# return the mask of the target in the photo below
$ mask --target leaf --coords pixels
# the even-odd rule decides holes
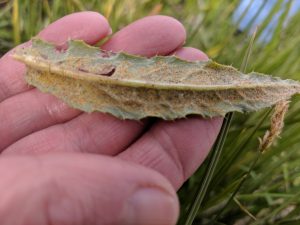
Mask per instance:
[[[292,80],[286,80],[253,72],[247,75],[243,74],[232,67],[218,64],[212,61],[202,62],[190,62],[182,60],[174,56],[156,56],[152,58],[145,58],[126,54],[103,51],[95,47],[88,46],[81,41],[70,41],[68,51],[59,51],[51,44],[38,39],[33,39],[32,47],[17,50],[13,56],[27,65],[26,81],[42,91],[51,93],[75,108],[88,112],[97,111],[108,113],[123,119],[133,119],[137,120],[150,116],[171,120],[184,117],[191,114],[198,114],[206,117],[223,116],[228,112],[234,111],[245,112],[255,111],[275,104],[280,101],[289,99],[293,94],[300,92],[300,83]]]

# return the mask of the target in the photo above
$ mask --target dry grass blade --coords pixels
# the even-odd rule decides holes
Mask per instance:
[[[235,203],[239,206],[242,211],[246,213],[249,217],[255,221],[258,219],[252,214],[250,214],[252,213],[248,211],[246,207],[242,205],[238,199],[234,197],[233,199]]]
[[[19,19],[20,21],[19,14],[19,2],[18,0],[14,0],[13,2],[13,6],[12,21],[14,36],[14,40],[15,44],[19,44],[21,39],[20,34],[20,24]]]

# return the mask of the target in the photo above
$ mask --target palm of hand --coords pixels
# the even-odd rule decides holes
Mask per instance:
[[[217,134],[221,123],[220,119],[206,120],[196,117],[174,122],[158,121],[150,125],[150,121],[122,121],[106,114],[98,113],[87,114],[71,108],[56,98],[29,87],[24,80],[25,66],[12,59],[9,53],[0,60],[0,151],[3,153],[0,158],[0,171],[9,171],[1,173],[0,190],[3,196],[10,196],[4,200],[5,204],[0,204],[0,224],[31,224],[65,224],[115,224],[128,222],[130,224],[174,224],[178,215],[178,204],[175,192],[203,161]],[[128,52],[149,57],[157,54],[164,55],[172,53],[189,60],[204,60],[208,58],[199,50],[181,47],[185,39],[185,30],[179,22],[169,17],[155,16],[142,19],[124,28],[115,34],[102,48],[107,50]],[[91,45],[96,43],[110,33],[109,25],[101,15],[91,12],[83,12],[67,16],[50,25],[39,34],[41,38],[54,43],[59,47],[64,47],[67,39],[81,39]],[[29,201],[27,210],[18,211],[19,216],[15,219],[16,210],[20,210],[20,201]],[[14,179],[13,189],[8,188]],[[30,194],[34,189],[34,197]],[[38,217],[36,211],[40,212]]]

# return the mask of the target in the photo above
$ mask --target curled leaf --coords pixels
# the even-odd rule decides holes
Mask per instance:
[[[212,61],[202,62],[189,62],[173,56],[158,56],[151,58],[146,58],[120,53],[107,52],[87,45],[80,41],[70,41],[67,51],[58,51],[53,45],[38,39],[34,39],[30,48],[21,49],[15,52],[14,57],[27,65],[26,79],[28,83],[45,92],[51,93],[64,101],[73,107],[89,112],[95,111],[106,112],[123,119],[133,119],[138,120],[145,117],[152,116],[167,119],[181,118],[191,114],[198,114],[206,117],[223,116],[228,112],[235,111],[243,112],[254,111],[271,106],[280,101],[288,99],[294,94],[300,92],[300,84],[292,80],[286,80],[256,73],[243,74],[232,67],[218,64]]]

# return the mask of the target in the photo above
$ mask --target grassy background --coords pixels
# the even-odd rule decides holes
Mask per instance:
[[[263,154],[258,153],[258,137],[262,136],[269,126],[270,110],[244,115],[236,113],[233,120],[221,157],[200,209],[193,224],[234,224],[238,225],[255,224],[300,224],[300,106],[299,97],[295,97],[285,120],[286,125],[281,137],[270,150]],[[86,10],[91,10],[100,12],[108,18],[114,32],[133,21],[146,15],[163,14],[175,17],[185,25],[188,33],[187,45],[199,48],[206,52],[209,56],[220,63],[229,64],[239,68],[246,51],[256,18],[262,11],[263,7],[258,7],[245,29],[239,30],[239,24],[258,0],[251,0],[238,18],[233,19],[233,15],[241,0],[121,0],[67,0],[63,1],[55,0],[0,0],[0,56],[14,46],[31,38],[42,28],[51,22],[71,12]],[[260,24],[257,36],[257,40],[253,47],[247,71],[254,71],[300,80],[300,11],[291,17],[288,16],[295,0],[264,0],[264,5],[269,1],[277,2],[270,8],[267,16]],[[190,212],[189,207],[193,202],[205,170],[206,162],[197,172],[179,191],[182,213],[179,224],[185,224],[186,217]],[[274,32],[269,34],[266,41],[266,30],[271,22],[274,26]],[[257,163],[251,170],[248,177],[244,176],[257,158]]]

